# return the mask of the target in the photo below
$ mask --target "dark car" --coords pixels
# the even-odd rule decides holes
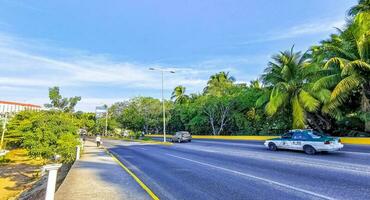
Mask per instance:
[[[180,143],[185,141],[187,142],[191,142],[192,137],[190,133],[186,131],[178,131],[180,132],[176,132],[175,135],[173,135],[171,139],[173,143],[174,142],[178,142]]]

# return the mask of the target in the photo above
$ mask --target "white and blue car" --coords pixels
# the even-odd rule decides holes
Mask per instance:
[[[322,152],[337,151],[343,148],[344,146],[339,138],[326,136],[317,132],[313,130],[307,129],[299,129],[295,130],[291,130],[283,135],[279,138],[270,139],[265,141],[264,145],[269,149],[273,151],[280,149],[300,150],[306,152],[304,153],[312,155],[318,152]]]

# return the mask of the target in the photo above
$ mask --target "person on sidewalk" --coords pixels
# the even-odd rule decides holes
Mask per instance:
[[[85,144],[86,138],[86,134],[83,134],[82,136],[83,144]]]
[[[97,147],[101,147],[100,146],[102,142],[101,143],[101,139],[100,135],[97,135],[95,141],[96,139]]]

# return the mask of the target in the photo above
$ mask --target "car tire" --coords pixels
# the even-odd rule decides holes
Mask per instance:
[[[268,146],[269,150],[273,151],[277,151],[277,147],[275,143],[271,142],[268,144]]]
[[[191,142],[191,140],[187,141],[190,142]]]
[[[180,138],[176,141],[179,143],[181,143],[181,139]]]
[[[316,152],[315,148],[310,145],[305,145],[303,148],[304,152],[309,155],[313,155],[317,153]]]

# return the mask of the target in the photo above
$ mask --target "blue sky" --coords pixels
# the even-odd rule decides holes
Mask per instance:
[[[345,22],[346,11],[358,1],[352,0],[219,0],[151,0],[133,1],[117,0],[103,1],[93,0],[85,1],[65,0],[61,1],[29,0],[0,0],[0,100],[19,101],[40,104],[48,103],[48,87],[60,85],[63,96],[82,96],[82,102],[78,105],[78,109],[92,112],[97,104],[108,104],[138,96],[147,96],[160,97],[160,74],[148,70],[149,66],[176,69],[176,74],[166,74],[165,92],[167,99],[175,86],[180,84],[186,86],[189,93],[201,91],[210,75],[220,71],[228,71],[240,82],[248,82],[259,77],[272,55],[282,50],[289,49],[293,44],[297,50],[304,50],[335,32],[334,27],[342,27]]]

